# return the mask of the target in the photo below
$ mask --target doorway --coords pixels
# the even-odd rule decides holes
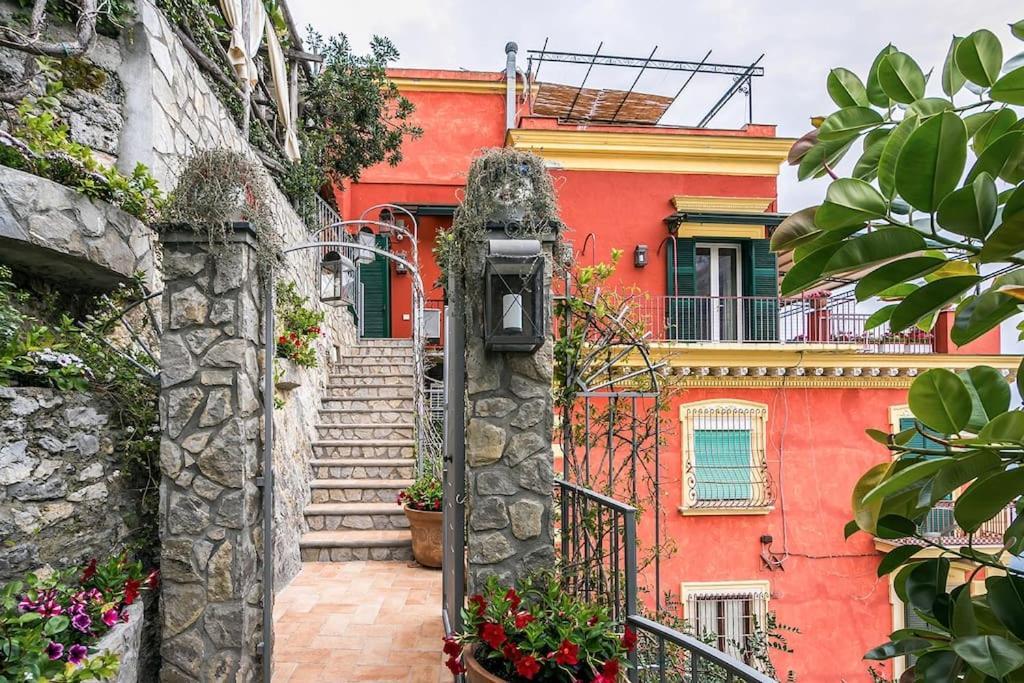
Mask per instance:
[[[712,244],[705,243],[695,245],[695,289],[702,312],[698,316],[697,327],[701,339],[711,341],[740,341],[742,337],[742,317],[740,313],[740,294],[742,287],[740,246],[736,244]]]
[[[361,311],[360,322],[361,338],[391,338],[390,283],[390,259],[376,254],[372,261],[361,263],[359,270],[359,279],[361,286]],[[390,242],[386,236],[376,235],[375,244],[378,248],[387,250]]]

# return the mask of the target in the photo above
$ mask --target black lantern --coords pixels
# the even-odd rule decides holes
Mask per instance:
[[[489,253],[485,261],[484,344],[486,349],[507,352],[531,352],[543,345],[545,337],[544,282],[544,260],[539,240],[489,240]]]
[[[634,252],[634,266],[638,268],[642,268],[646,266],[648,262],[648,246],[645,244],[636,244]]]
[[[320,297],[321,301],[336,305],[354,304],[355,298],[356,269],[352,260],[334,251],[325,254],[321,262]]]

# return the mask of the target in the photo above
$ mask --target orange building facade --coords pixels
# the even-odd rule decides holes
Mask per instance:
[[[663,534],[676,548],[661,564],[661,588],[676,595],[683,618],[717,634],[726,648],[769,611],[801,633],[788,636],[793,653],[772,655],[780,673],[792,669],[801,681],[870,681],[863,655],[909,618],[886,578],[876,578],[876,567],[888,546],[862,534],[843,539],[853,485],[863,472],[890,454],[864,434],[865,428],[898,429],[909,419],[906,394],[913,377],[931,367],[965,368],[984,363],[1011,370],[1020,360],[999,355],[998,331],[962,350],[948,340],[948,321],[941,319],[934,335],[898,336],[864,332],[864,315],[842,294],[823,292],[796,302],[778,298],[777,282],[787,266],[766,249],[770,228],[778,222],[777,177],[792,140],[777,137],[775,126],[750,124],[735,130],[571,123],[531,113],[531,96],[518,81],[514,125],[507,129],[505,73],[395,69],[390,76],[414,105],[423,136],[404,145],[401,165],[368,168],[358,182],[335,189],[343,219],[356,219],[368,208],[385,202],[402,205],[417,215],[421,270],[430,307],[443,305],[431,250],[438,231],[449,227],[472,159],[484,148],[507,146],[540,154],[551,170],[576,264],[607,262],[614,248],[624,253],[611,284],[645,292],[641,314],[651,327],[653,356],[664,363],[680,388],[663,416],[660,481]],[[387,285],[386,323],[375,328],[395,337],[411,336],[410,276],[390,270]],[[898,674],[903,663],[875,666],[884,675]],[[938,518],[935,533],[956,534]],[[408,252],[408,245],[394,241],[388,248]],[[652,532],[647,518],[640,534]]]

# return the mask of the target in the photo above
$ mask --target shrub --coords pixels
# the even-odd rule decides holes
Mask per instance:
[[[436,474],[431,472],[422,475],[416,479],[414,483],[398,494],[397,502],[414,510],[427,511],[441,511],[443,496],[442,482]]]
[[[308,307],[309,299],[297,293],[295,282],[279,282],[277,286],[277,319],[279,323],[279,330],[276,353],[277,357],[290,360],[303,367],[314,368],[318,363],[314,342],[321,334],[320,324],[324,319],[324,313]]]
[[[465,672],[464,651],[471,647],[474,658],[493,675],[509,680],[525,680],[543,682],[572,682],[615,683],[626,666],[626,655],[636,647],[636,635],[628,627],[620,634],[605,608],[587,603],[565,592],[560,582],[553,575],[525,580],[519,590],[501,587],[495,577],[490,578],[481,594],[471,596],[462,614],[465,628],[461,635],[445,639],[444,652],[448,656],[447,665],[454,673]]]

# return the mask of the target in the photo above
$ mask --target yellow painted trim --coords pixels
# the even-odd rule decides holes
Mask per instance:
[[[722,211],[760,213],[765,212],[773,201],[773,198],[757,197],[733,197],[676,195],[673,199],[673,203],[677,211]]]
[[[389,79],[401,92],[439,92],[481,94],[504,94],[506,90],[506,84],[504,80],[494,81],[450,79],[397,77]],[[523,92],[523,83],[517,83],[516,88],[517,92]]]
[[[685,222],[678,225],[678,237],[740,238],[747,238],[760,239],[765,237],[765,226],[749,225],[721,224],[705,223],[693,223]]]
[[[689,508],[681,505],[678,510],[681,515],[686,516],[741,516],[746,515],[755,516],[762,515],[768,515],[775,509],[774,506],[746,508]]]
[[[681,463],[683,475],[680,480],[682,505],[679,510],[686,515],[717,515],[766,514],[771,511],[763,506],[752,508],[737,508],[727,507],[715,508],[697,507],[694,492],[689,484],[694,452],[694,426],[695,412],[703,408],[713,408],[717,407],[730,408],[734,407],[751,411],[746,415],[751,423],[751,469],[756,468],[767,471],[767,431],[768,409],[767,404],[740,399],[709,399],[684,403],[679,406]],[[751,500],[763,500],[765,496],[762,488],[765,482],[751,482]]]
[[[678,377],[678,386],[685,388],[815,388],[823,389],[836,388],[876,388],[909,389],[914,377],[855,377],[795,376],[775,377],[703,376],[701,377]]]
[[[611,171],[661,173],[689,173],[752,176],[777,176],[792,144],[793,139],[737,136],[719,136],[676,134],[626,133],[584,130],[513,129],[508,131],[506,145],[518,150],[534,152],[546,160],[550,167],[572,170]]]

